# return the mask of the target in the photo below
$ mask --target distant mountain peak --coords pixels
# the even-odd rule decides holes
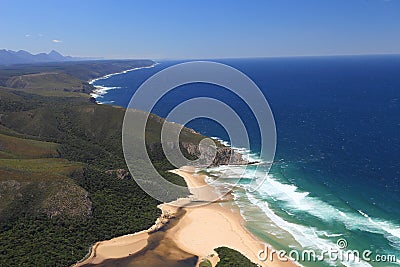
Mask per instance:
[[[24,64],[35,63],[51,62],[74,61],[81,60],[80,58],[76,58],[68,56],[64,56],[57,51],[53,50],[48,53],[44,53],[32,54],[24,50],[20,50],[16,52],[11,50],[1,49],[0,52],[0,65]]]
[[[48,54],[51,55],[57,55],[62,56],[60,53],[55,50],[50,50],[52,51]]]
[[[51,52],[47,54],[50,58],[57,60],[61,60],[64,61],[68,59],[62,55],[58,52],[54,50],[51,51]]]

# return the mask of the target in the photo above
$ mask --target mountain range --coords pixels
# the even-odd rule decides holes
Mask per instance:
[[[82,58],[73,57],[69,56],[64,56],[53,49],[50,53],[44,53],[32,54],[26,51],[22,50],[16,51],[1,49],[0,52],[0,65],[24,64],[35,63],[52,62],[71,61],[75,61],[82,60]]]

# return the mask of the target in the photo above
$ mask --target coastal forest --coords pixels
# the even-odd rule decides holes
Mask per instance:
[[[95,242],[143,230],[153,225],[160,212],[156,205],[161,204],[148,195],[138,186],[129,173],[124,159],[121,142],[121,131],[125,108],[96,104],[89,94],[94,88],[86,81],[106,74],[153,64],[151,60],[119,60],[117,61],[93,61],[4,66],[0,68],[0,266],[70,266],[84,257]],[[158,149],[152,149],[150,156],[159,173],[174,184],[185,185],[184,179],[167,171],[173,168]],[[221,263],[217,266],[233,266],[237,260],[249,261],[238,253],[227,249],[221,249]],[[149,128],[145,135],[156,144],[163,120],[154,115],[150,117]],[[199,135],[188,130],[185,136],[187,142],[199,143]],[[144,172],[140,172],[144,179],[152,179]]]

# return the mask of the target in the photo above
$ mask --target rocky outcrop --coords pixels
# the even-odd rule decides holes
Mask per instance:
[[[195,157],[199,159],[199,163],[206,162],[212,162],[209,166],[232,165],[245,165],[249,163],[247,160],[243,159],[243,155],[237,152],[233,148],[223,146],[219,147],[209,146],[202,146],[200,150],[199,146],[192,143],[181,143],[181,148],[185,150],[188,154]]]
[[[16,200],[21,199],[22,196],[21,191],[21,187],[22,187],[21,183],[15,180],[7,180],[5,181],[0,181],[0,213],[9,206],[12,202]]]
[[[234,149],[224,146],[201,146],[188,142],[180,142],[180,148],[183,154],[192,160],[197,159],[196,165],[201,166],[208,166],[212,167],[224,165],[243,165],[252,164],[255,162],[249,162],[243,158],[243,155],[238,152]],[[177,149],[176,144],[171,142],[164,143],[164,149],[160,143],[155,143],[148,145],[148,149],[152,152],[162,151],[165,149],[172,151]]]
[[[109,170],[105,171],[106,174],[113,175],[117,178],[122,180],[125,179],[130,179],[131,177],[130,173],[127,170],[123,169],[117,169],[115,170]]]
[[[176,218],[176,210],[174,210],[170,208],[169,209],[167,205],[162,205],[158,207],[162,210],[162,214],[157,219],[154,225],[150,227],[147,231],[149,232],[147,233],[152,233],[156,232],[168,224],[171,220],[172,219]]]
[[[43,202],[41,206],[41,211],[46,214],[50,218],[67,216],[70,217],[87,217],[91,216],[92,212],[92,203],[90,199],[87,191],[70,181],[66,182],[56,183],[58,189],[50,195]],[[42,182],[39,186],[47,187],[47,185]]]

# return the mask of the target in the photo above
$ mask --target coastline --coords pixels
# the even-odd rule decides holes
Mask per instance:
[[[96,99],[97,98],[100,97],[105,94],[108,90],[117,89],[121,87],[111,87],[99,86],[93,85],[93,83],[99,80],[107,79],[108,78],[116,75],[123,74],[133,71],[143,69],[152,68],[161,63],[155,62],[151,65],[142,67],[137,67],[129,69],[114,73],[107,74],[103,76],[89,80],[88,83],[93,86],[94,86],[95,89],[91,92],[88,94],[92,97]],[[96,103],[101,104],[103,103],[100,103],[96,100]]]
[[[206,176],[201,174],[196,174],[193,167],[183,167],[170,172],[183,176],[192,195],[188,198],[179,199],[170,203],[162,204],[158,206],[161,210],[162,214],[151,228],[136,233],[98,242],[92,247],[90,255],[75,265],[76,267],[88,264],[98,264],[107,260],[118,259],[126,257],[133,257],[141,251],[145,250],[150,237],[165,227],[162,239],[173,240],[175,246],[186,255],[174,255],[176,259],[188,255],[197,255],[197,267],[202,260],[207,259],[215,266],[219,260],[218,256],[214,249],[221,247],[227,247],[236,250],[245,256],[251,261],[262,266],[298,266],[291,261],[283,262],[258,261],[257,252],[264,248],[263,243],[251,234],[244,226],[245,222],[240,213],[225,206],[221,206],[219,202],[231,202],[230,196],[220,198],[216,201],[200,206],[191,206],[192,200],[200,201],[214,199],[218,194],[213,187],[207,184],[205,180]],[[175,225],[167,226],[173,218]]]

